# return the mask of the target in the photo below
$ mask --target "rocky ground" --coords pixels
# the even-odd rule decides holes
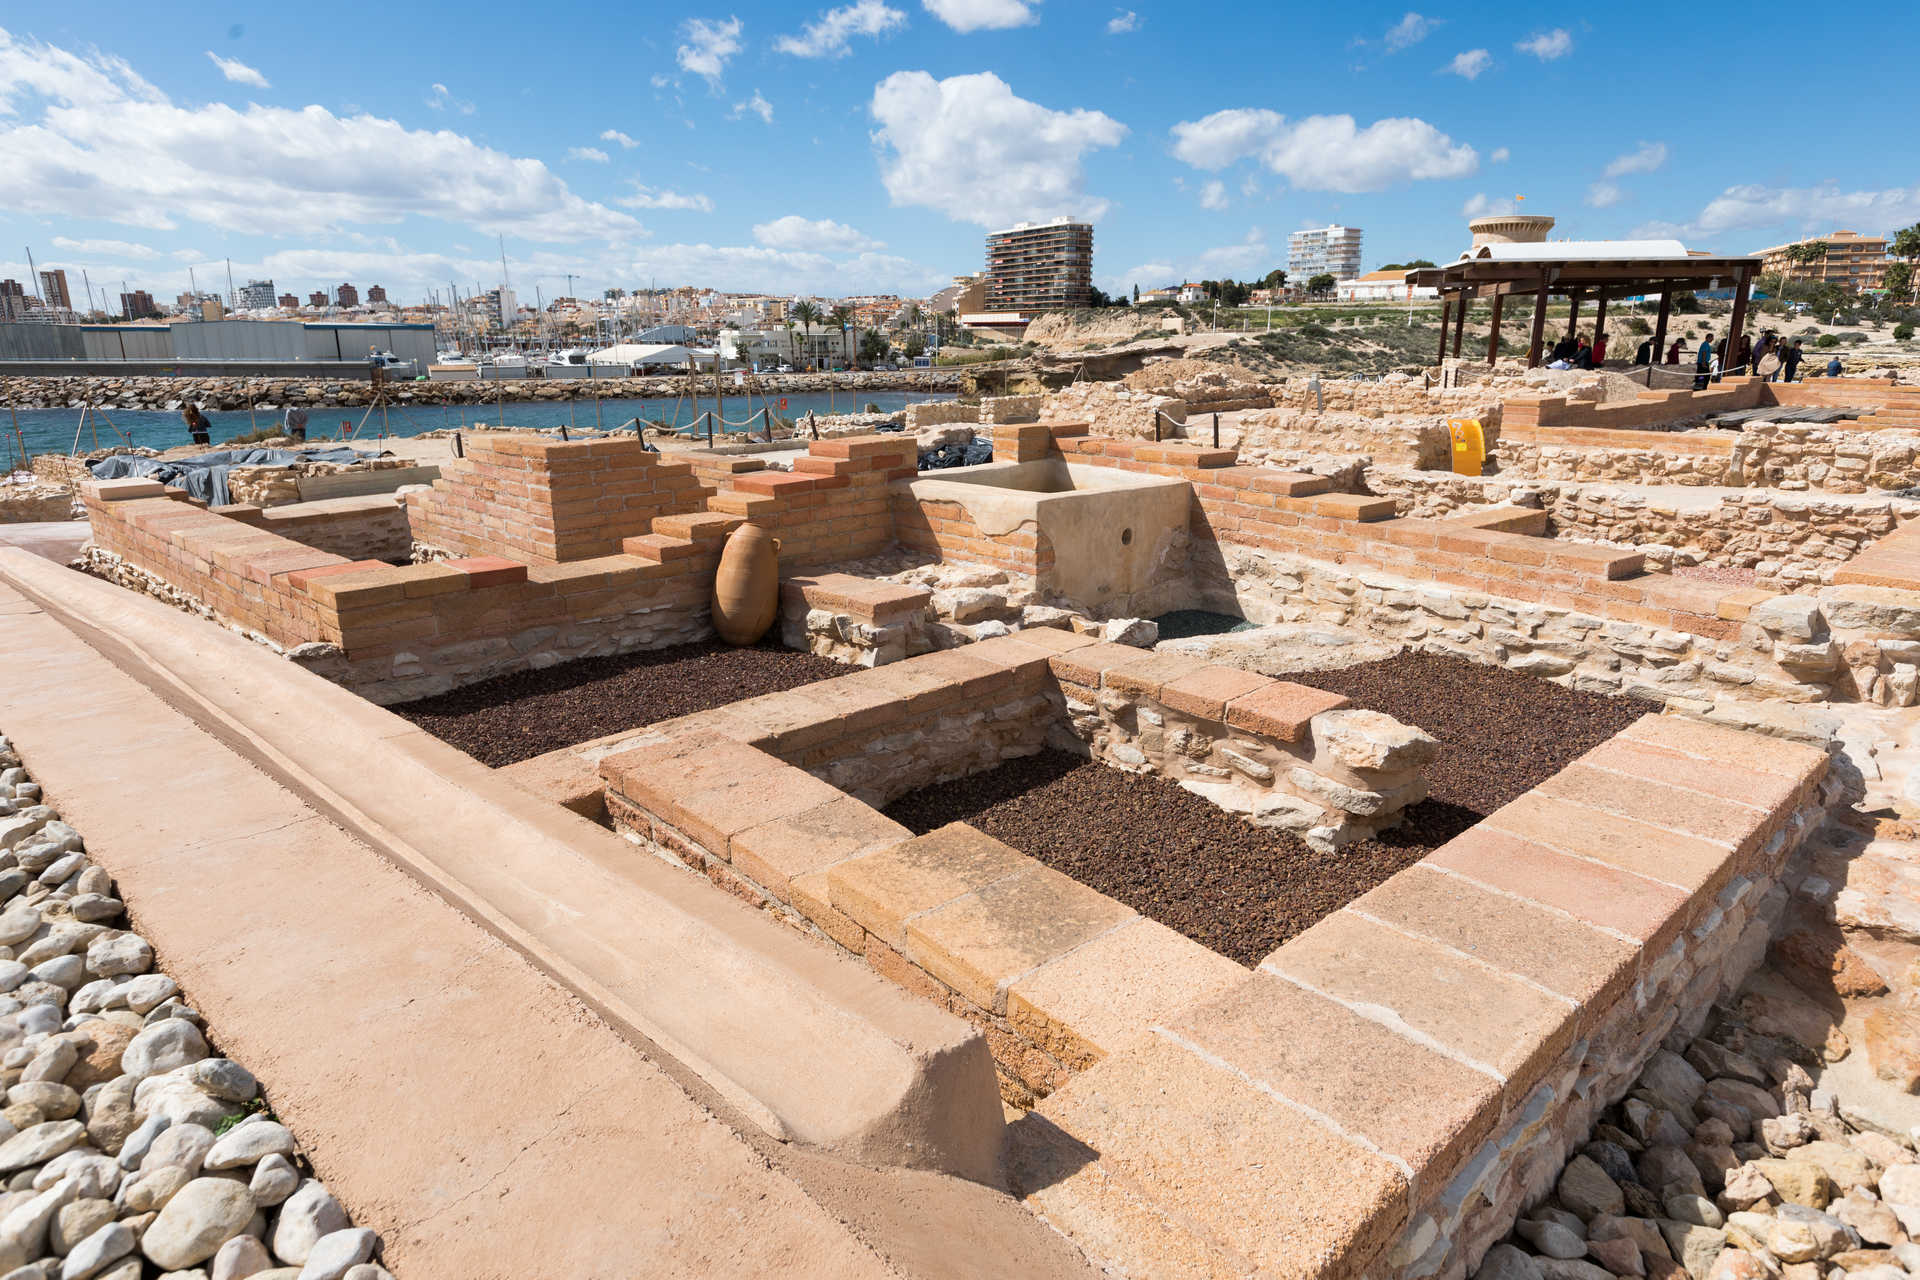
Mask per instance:
[[[1716,1008],[1705,1035],[1671,1042],[1655,1056],[1628,1097],[1611,1110],[1561,1173],[1550,1197],[1520,1221],[1510,1239],[1490,1251],[1479,1268],[1479,1280],[1605,1280],[1609,1277],[1708,1280],[1901,1280],[1920,1271],[1920,1178],[1913,1133],[1873,1124],[1830,1090],[1816,1087],[1815,1076],[1836,1052],[1832,1029],[1792,999],[1777,975],[1763,969],[1737,998]]]
[[[309,1169],[290,1130],[274,1118],[253,1074],[210,1047],[203,1021],[171,979],[156,969],[153,947],[128,925],[108,871],[89,862],[81,835],[45,804],[8,740],[0,736],[0,1045],[5,1102],[0,1125],[0,1280],[393,1280],[373,1259],[380,1244],[372,1231],[352,1226],[344,1209]]]

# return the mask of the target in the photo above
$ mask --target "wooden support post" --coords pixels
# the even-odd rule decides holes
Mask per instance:
[[[1569,297],[1570,307],[1566,335],[1570,337],[1577,335],[1577,319],[1581,297],[1576,293],[1570,293]]]
[[[1739,346],[1739,340],[1744,326],[1751,282],[1751,273],[1742,269],[1737,278],[1725,354],[1722,361],[1723,369],[1731,364]],[[1745,372],[1750,375],[1753,370],[1749,369]]]
[[[1594,342],[1597,346],[1603,334],[1605,325],[1607,300],[1604,293],[1597,298],[1596,307],[1595,329]]]
[[[1495,294],[1492,300],[1490,330],[1487,352],[1487,365],[1495,365],[1499,348],[1499,343],[1504,294]]]
[[[1439,348],[1436,363],[1443,363],[1446,358],[1447,348],[1448,328],[1451,300],[1443,294],[1442,299],[1442,309],[1440,319],[1440,331]]]
[[[1463,293],[1455,320],[1452,349],[1452,354],[1456,359],[1460,356],[1466,318],[1470,303],[1468,297]]]
[[[1536,367],[1540,364],[1546,315],[1548,283],[1545,273],[1541,273],[1536,294],[1528,356],[1528,367]]]
[[[1656,365],[1664,362],[1669,318],[1671,313],[1672,291],[1670,287],[1662,290],[1655,328],[1651,363]]]

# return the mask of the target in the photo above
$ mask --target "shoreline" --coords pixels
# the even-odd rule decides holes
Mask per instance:
[[[170,410],[191,401],[208,410],[278,409],[285,406],[480,405],[672,397],[687,392],[687,375],[683,374],[615,379],[520,379],[497,381],[409,381],[382,384],[333,378],[178,377],[81,375],[0,377],[0,406],[21,409],[77,409],[90,404],[106,408]],[[966,368],[758,375],[751,386],[722,385],[727,400],[762,393],[777,395],[847,391],[961,392]],[[713,396],[712,375],[702,375],[698,392],[703,400]]]

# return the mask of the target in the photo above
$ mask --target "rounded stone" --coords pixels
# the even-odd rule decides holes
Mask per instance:
[[[153,954],[150,944],[137,934],[121,933],[100,935],[90,943],[86,951],[85,969],[96,976],[107,977],[143,974],[152,968]]]
[[[109,1222],[114,1221],[117,1215],[115,1205],[108,1199],[90,1198],[73,1201],[61,1207],[56,1213],[50,1232],[50,1242],[54,1252],[64,1256],[77,1244]]]
[[[182,1270],[213,1257],[224,1243],[243,1231],[256,1210],[250,1193],[244,1185],[226,1179],[198,1177],[182,1187],[167,1202],[140,1242],[145,1257],[164,1270]]]
[[[348,1227],[347,1214],[319,1180],[308,1179],[282,1205],[270,1242],[273,1254],[287,1264],[304,1265],[319,1238]]]
[[[208,1154],[217,1142],[212,1130],[197,1124],[172,1124],[155,1137],[141,1164],[143,1172],[167,1166],[176,1166],[186,1169],[190,1177],[198,1176]]]
[[[251,1234],[243,1233],[227,1241],[214,1256],[209,1273],[209,1280],[241,1280],[272,1269],[274,1264],[266,1248],[259,1238]]]
[[[291,1160],[282,1155],[272,1154],[262,1159],[256,1167],[249,1184],[257,1205],[264,1207],[274,1207],[285,1201],[299,1185],[300,1175]]]
[[[192,1064],[184,1073],[198,1090],[227,1102],[244,1103],[255,1097],[258,1091],[257,1081],[249,1071],[229,1059],[223,1058],[209,1058]]]
[[[146,1027],[128,1044],[120,1060],[125,1073],[139,1079],[176,1069],[207,1057],[209,1051],[204,1037],[193,1023],[185,1019],[168,1018]]]
[[[134,1013],[144,1015],[178,993],[178,987],[174,980],[164,974],[150,973],[129,979],[120,989],[125,994],[126,1007]]]
[[[85,1127],[79,1121],[68,1119],[37,1124],[20,1132],[0,1146],[0,1173],[8,1173],[38,1165],[75,1146],[86,1136]]]
[[[167,1165],[141,1175],[123,1186],[120,1202],[127,1212],[136,1214],[158,1211],[194,1177],[187,1170],[177,1165]]]
[[[301,1280],[342,1280],[350,1268],[370,1260],[376,1244],[375,1232],[362,1228],[348,1228],[332,1232],[320,1238],[313,1246],[300,1273]]]
[[[7,1089],[8,1104],[26,1104],[37,1108],[51,1120],[68,1120],[79,1112],[81,1103],[80,1095],[67,1085],[47,1081],[24,1081]]]
[[[274,1121],[256,1121],[237,1126],[222,1137],[207,1153],[204,1167],[209,1170],[222,1170],[254,1165],[269,1155],[291,1156],[295,1149],[294,1135],[284,1126]]]

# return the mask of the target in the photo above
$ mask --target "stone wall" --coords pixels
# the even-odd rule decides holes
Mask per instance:
[[[932,620],[932,591],[838,573],[789,577],[781,583],[780,635],[787,647],[824,656],[856,666],[871,667],[898,661],[934,648],[928,625]]]
[[[1704,431],[1683,433],[1575,431],[1508,426],[1503,432],[1496,459],[1497,475],[1506,478],[1699,486],[1735,484],[1733,454],[1737,440],[1733,433]]]
[[[65,487],[38,482],[16,485],[0,474],[0,524],[70,520],[72,516],[75,500],[73,492]]]
[[[1026,423],[1036,421],[1047,400],[1047,396],[1036,394],[982,397],[979,407],[979,422],[987,425],[1007,423]]]
[[[1285,407],[1241,413],[1235,423],[1222,425],[1222,440],[1248,452],[1271,451],[1335,455],[1364,455],[1383,465],[1444,470],[1451,466],[1451,442],[1444,417],[1378,416],[1338,410],[1321,413],[1308,408]]]
[[[1186,421],[1188,410],[1186,401],[1146,391],[1131,390],[1118,383],[1079,382],[1049,394],[1037,416],[1044,423],[1086,422],[1094,435],[1153,440],[1156,436],[1156,422],[1162,422],[1160,433],[1172,434],[1173,428],[1166,425],[1159,417],[1162,413],[1176,424]]]
[[[1836,568],[1902,524],[1920,516],[1920,503],[1894,499],[1865,502],[1799,497],[1768,491],[1721,495],[1706,503],[1682,503],[1655,495],[1598,484],[1587,485],[1459,476],[1447,473],[1375,467],[1366,472],[1364,483],[1370,491],[1395,498],[1401,515],[1433,519],[1490,504],[1513,503],[1546,511],[1553,537],[1624,547],[1645,553],[1649,568],[1669,569],[1676,565],[1754,569],[1761,584],[1787,590],[1831,580]]]
[[[405,505],[399,495],[387,494],[290,504],[267,508],[242,503],[210,508],[210,513],[270,531],[298,543],[352,561],[377,561],[402,565],[411,559],[413,540]]]
[[[1254,823],[1291,830],[1316,849],[1328,852],[1397,824],[1401,810],[1427,796],[1423,766],[1432,760],[1439,744],[1424,733],[1374,711],[1356,709],[1343,697],[1233,668],[1204,666],[1190,655],[1168,653],[1145,657],[1105,643],[1061,656],[1054,663],[1070,726],[1096,759],[1123,771],[1165,776],[1228,811],[1248,815]]]
[[[1763,955],[1786,896],[1779,881],[1790,854],[1821,822],[1831,786],[1822,750],[1668,717],[1647,717],[1464,834],[1284,944],[1233,989],[1155,1021],[1149,1033],[1070,1080],[1038,1107],[1044,1123],[1015,1128],[1014,1182],[1034,1207],[1114,1274],[1161,1275],[1178,1258],[1183,1274],[1366,1275],[1388,1280],[1461,1280],[1525,1208],[1544,1198],[1605,1107],[1623,1096],[1669,1034],[1690,1035]]]
[[[699,511],[708,493],[689,464],[647,449],[636,437],[566,442],[522,433],[472,436],[465,457],[448,462],[431,488],[410,491],[406,498],[415,541],[459,555],[499,555],[530,563],[556,563],[618,553],[625,538],[647,534],[657,517]]]
[[[1750,423],[1743,428],[1735,450],[1729,483],[1794,490],[1809,489],[1846,493],[1900,490],[1920,487],[1920,434],[1910,430],[1867,431],[1843,426],[1811,426],[1788,423]]]
[[[921,403],[907,406],[905,410],[905,430],[912,433],[934,426],[953,424],[977,424],[981,421],[979,405],[958,400]]]
[[[1266,386],[1273,407],[1318,412],[1349,412],[1370,416],[1393,415],[1438,415],[1477,418],[1486,426],[1500,425],[1501,400],[1497,394],[1478,388],[1428,388],[1422,380],[1394,373],[1379,379],[1321,379],[1317,393],[1311,379],[1293,378]]]

